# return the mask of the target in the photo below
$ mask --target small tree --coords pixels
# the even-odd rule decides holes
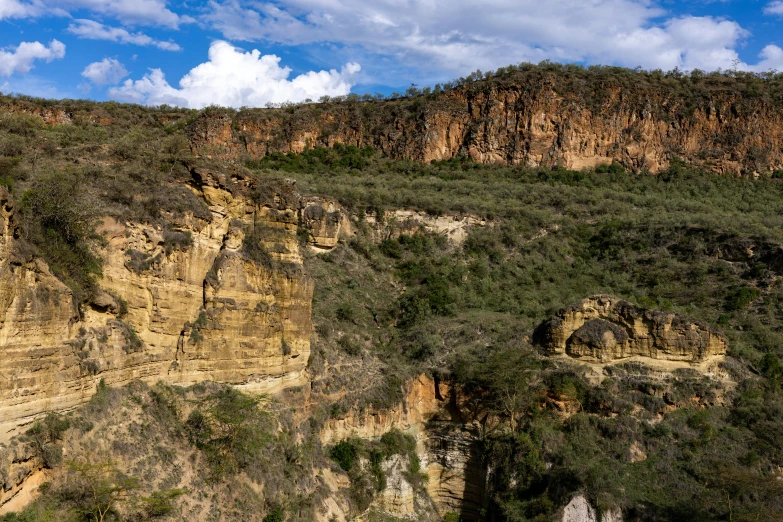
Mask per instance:
[[[191,440],[205,455],[211,467],[215,479],[231,474],[245,468],[257,458],[270,439],[266,423],[268,414],[259,407],[264,397],[251,396],[230,388],[217,392],[203,401],[208,405],[205,411],[195,410],[190,414],[186,422]]]
[[[71,479],[75,482],[72,492],[77,505],[75,509],[87,518],[100,522],[104,522],[108,514],[114,511],[118,504],[130,500],[134,492],[140,489],[140,480],[122,473],[109,459],[97,463],[72,461],[68,462],[68,468],[72,473]]]
[[[50,413],[43,420],[37,421],[34,424],[25,434],[28,439],[37,453],[42,459],[45,466],[50,468],[59,463],[62,455],[62,449],[55,444],[62,439],[63,433],[70,427],[70,422],[58,414]]]
[[[458,360],[455,366],[456,378],[475,393],[480,392],[486,393],[485,407],[495,415],[506,420],[512,433],[517,433],[534,401],[534,392],[539,380],[538,371],[540,364],[531,350],[523,347],[502,349],[494,349],[488,354],[482,354],[481,358],[469,357]]]
[[[187,492],[182,489],[168,489],[154,492],[148,497],[141,497],[142,509],[143,516],[145,520],[168,515],[174,510],[174,505],[173,501],[180,496]]]

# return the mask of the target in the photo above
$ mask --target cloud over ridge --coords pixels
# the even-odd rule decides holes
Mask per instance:
[[[216,41],[211,44],[208,55],[209,60],[190,70],[179,82],[179,89],[171,86],[160,69],[153,69],[138,80],[127,80],[120,86],[110,89],[109,94],[118,100],[151,105],[167,104],[195,108],[201,108],[211,104],[235,107],[262,107],[268,103],[295,102],[318,98],[325,95],[334,96],[348,94],[355,82],[354,77],[362,68],[356,63],[348,63],[339,71],[310,71],[288,80],[292,69],[280,66],[280,58],[274,55],[263,55],[257,50],[245,52],[224,41]]]

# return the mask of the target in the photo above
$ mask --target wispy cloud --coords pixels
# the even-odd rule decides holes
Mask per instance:
[[[399,62],[417,63],[420,69],[430,68],[457,73],[478,68],[492,68],[514,62],[545,60],[619,64],[632,67],[702,69],[729,68],[738,58],[737,48],[749,34],[735,21],[707,16],[666,17],[667,12],[644,0],[549,0],[485,0],[480,7],[472,0],[432,0],[406,3],[404,10],[395,2],[367,2],[363,0],[286,0],[246,3],[235,0],[211,0],[202,20],[231,40],[269,41],[290,45],[324,42],[363,47],[379,55],[393,56]],[[776,0],[772,7],[783,2]]]
[[[97,40],[103,40],[116,42],[126,44],[131,44],[143,46],[154,46],[166,51],[178,51],[182,48],[173,41],[160,41],[140,32],[132,33],[123,28],[117,27],[111,27],[92,20],[82,19],[78,19],[67,27],[67,31],[81,38]]]
[[[18,0],[0,0],[0,20],[12,18],[25,18],[39,15],[43,10],[41,4],[38,2],[21,2]]]
[[[770,15],[778,15],[783,16],[783,0],[774,0],[765,6],[764,13]]]
[[[180,15],[170,10],[164,0],[39,0],[49,8],[58,8],[70,11],[74,10],[83,9],[99,14],[112,17],[126,24],[147,25],[153,25],[172,28],[177,28],[184,23],[189,23],[194,21],[190,16]]]

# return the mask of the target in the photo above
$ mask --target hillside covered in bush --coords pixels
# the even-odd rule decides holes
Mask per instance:
[[[780,156],[780,78],[735,74],[662,74],[605,68],[590,70],[548,65],[505,69],[478,79],[391,100],[344,100],[239,113],[213,107],[202,111],[5,97],[0,100],[0,192],[3,219],[2,300],[4,321],[39,329],[39,357],[73,358],[84,387],[85,405],[40,416],[0,449],[0,481],[4,495],[38,481],[28,502],[5,496],[3,521],[170,520],[562,520],[563,507],[581,494],[597,514],[629,521],[776,521],[783,517],[783,331],[783,177]],[[600,360],[547,352],[536,332],[565,307],[597,295],[610,295],[639,307],[632,316],[709,332],[727,345],[727,353],[701,358],[634,357]],[[562,145],[543,161],[481,149],[502,126],[506,143],[517,143],[493,111],[500,105],[539,114],[543,85],[557,100],[559,129],[567,131],[576,98],[586,133],[600,114],[605,120],[655,99],[649,118],[667,122],[666,143],[652,169],[625,147],[594,152],[585,163]],[[257,371],[271,382],[264,395],[250,377],[234,384],[170,382],[185,363],[201,365],[207,382],[237,356],[256,350]],[[440,157],[430,157],[429,121],[465,110],[464,135]],[[60,323],[72,329],[62,334],[35,325],[54,314],[27,303],[50,303],[41,284],[46,278],[72,305]],[[185,325],[156,337],[178,311],[160,305],[173,287],[202,303]],[[640,330],[615,314],[583,332],[583,343],[602,343]],[[165,371],[122,375],[110,386],[100,379],[126,362],[144,364],[159,357]],[[9,397],[35,386],[15,381],[17,368],[0,366]],[[686,135],[695,128],[714,148],[686,148]],[[133,282],[131,294],[120,294],[114,279],[121,270]],[[114,248],[144,234],[152,248]],[[7,359],[23,348],[5,331]],[[293,379],[268,368],[303,366]],[[244,336],[232,352],[227,335]],[[135,302],[136,293],[151,295],[149,304]],[[764,128],[749,133],[750,115]],[[531,130],[518,120],[518,136]]]

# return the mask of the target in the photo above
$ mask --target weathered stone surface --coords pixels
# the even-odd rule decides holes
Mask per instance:
[[[710,357],[724,355],[727,348],[726,338],[705,324],[689,321],[673,313],[643,309],[621,299],[606,295],[596,295],[561,310],[536,330],[535,339],[550,355],[563,354],[589,361],[610,361],[636,356],[673,361],[700,362]]]
[[[349,226],[345,215],[336,201],[327,198],[317,197],[304,197],[302,202],[299,214],[300,226],[310,232],[308,239],[313,246],[323,249],[329,249],[335,246],[343,229]]]
[[[69,288],[52,275],[43,261],[19,259],[15,248],[17,232],[11,196],[0,186],[0,443],[44,412],[67,410],[89,399],[102,378],[108,385],[120,385],[138,379],[187,385],[208,380],[226,382],[256,391],[271,391],[305,382],[304,370],[310,353],[312,282],[302,271],[298,228],[306,228],[322,247],[334,246],[341,231],[341,210],[334,202],[300,197],[287,183],[277,183],[264,188],[266,197],[254,201],[225,174],[192,169],[195,191],[205,200],[213,217],[201,220],[189,214],[175,222],[175,232],[190,235],[192,245],[174,247],[166,244],[166,231],[149,225],[117,222],[107,217],[98,231],[107,240],[100,254],[104,261],[101,289],[79,316]],[[269,255],[269,264],[254,262],[242,253],[245,230],[260,226],[271,231],[260,239]],[[319,212],[304,221],[301,215],[309,208],[327,209],[322,216]]]
[[[408,459],[397,454],[382,463],[381,467],[386,477],[386,486],[373,503],[384,512],[397,518],[417,520],[416,501],[416,492],[405,476],[409,466]]]
[[[387,239],[395,239],[402,234],[430,233],[439,235],[458,245],[464,243],[470,231],[477,227],[493,226],[493,222],[471,214],[446,214],[434,216],[423,211],[398,209],[384,211],[381,216],[371,215],[365,218],[366,223],[370,226],[375,240],[380,241]]]
[[[570,502],[565,507],[563,511],[562,522],[598,522],[595,511],[583,495],[580,494],[572,498]]]
[[[23,508],[31,499],[35,491],[45,477],[42,461],[30,444],[22,443],[9,448],[0,446],[0,515]]]
[[[622,511],[618,508],[608,510],[601,513],[600,518],[597,514],[596,511],[582,494],[578,494],[572,498],[563,510],[561,522],[599,522],[599,517],[601,522],[623,522]]]

